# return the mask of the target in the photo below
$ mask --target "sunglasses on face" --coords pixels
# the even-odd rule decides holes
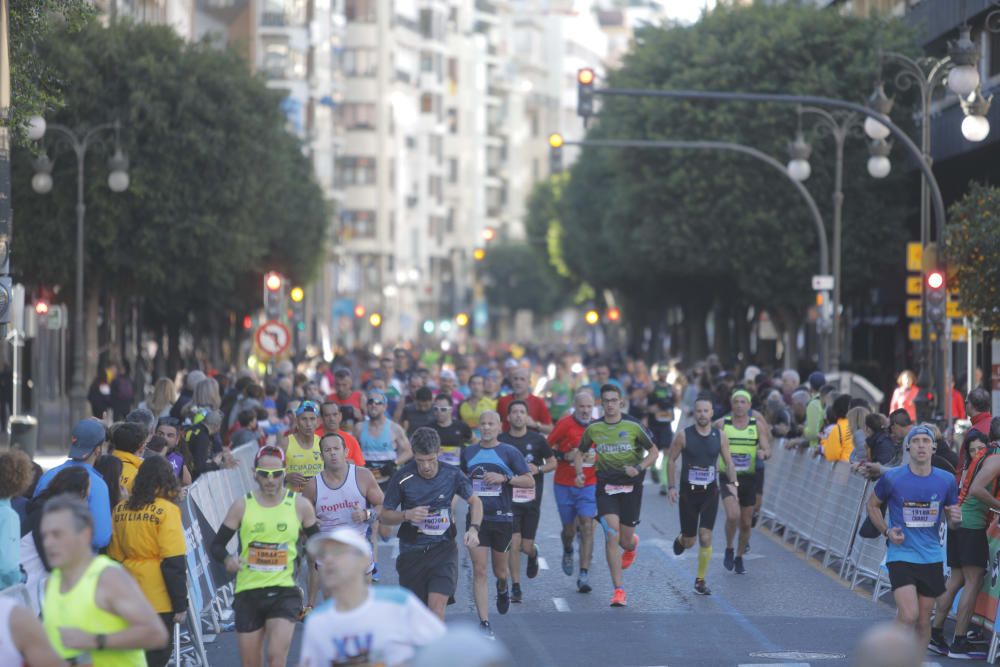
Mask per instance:
[[[267,479],[278,479],[284,476],[285,472],[285,468],[273,469],[256,468],[255,472],[257,476]]]
[[[375,399],[369,399],[367,402],[368,405],[384,405],[385,403],[384,401]]]
[[[441,406],[439,406],[434,408],[435,411],[440,412],[450,412],[452,408]]]

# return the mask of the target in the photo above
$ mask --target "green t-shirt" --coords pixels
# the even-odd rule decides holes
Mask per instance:
[[[550,413],[553,421],[553,423],[567,413],[571,406],[573,398],[573,390],[569,383],[564,381],[554,380],[546,385],[546,396]]]
[[[968,529],[986,529],[990,520],[988,517],[988,509],[986,505],[969,493],[966,497],[961,506],[961,527]]]
[[[592,446],[597,450],[596,474],[599,481],[614,484],[641,481],[642,475],[631,479],[623,470],[628,466],[638,466],[645,456],[647,451],[655,446],[651,434],[641,423],[624,418],[615,423],[608,423],[604,419],[591,423],[585,430],[579,445],[580,452],[586,453]]]

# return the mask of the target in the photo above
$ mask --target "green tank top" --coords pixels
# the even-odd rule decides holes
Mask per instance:
[[[240,556],[243,564],[237,574],[235,592],[272,587],[294,587],[294,566],[301,525],[296,510],[295,493],[288,491],[280,503],[273,507],[263,507],[252,492],[246,495],[246,507],[239,531],[241,550]]]
[[[734,467],[739,475],[744,474],[752,474],[756,472],[757,453],[759,438],[756,419],[750,416],[748,426],[743,429],[737,429],[733,424],[731,416],[724,417],[723,430],[729,442],[730,453]],[[726,467],[723,458],[719,456],[719,472],[726,472]]]
[[[77,629],[90,634],[110,635],[126,629],[128,625],[126,620],[100,608],[96,602],[96,590],[101,573],[108,567],[121,567],[108,557],[99,555],[95,557],[78,582],[66,593],[61,592],[62,571],[58,569],[53,570],[47,583],[44,601],[44,625],[48,638],[56,652],[65,660],[76,658],[76,664],[98,667],[146,667],[145,652],[136,649],[122,650],[99,650],[84,651],[68,649],[62,645],[59,628],[64,627]]]

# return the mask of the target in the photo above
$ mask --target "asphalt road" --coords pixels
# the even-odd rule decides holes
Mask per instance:
[[[894,616],[891,606],[871,601],[871,596],[849,590],[841,581],[763,530],[755,530],[746,562],[747,574],[740,576],[726,571],[721,564],[725,543],[722,508],[715,527],[714,556],[706,578],[714,594],[706,598],[692,593],[696,564],[696,549],[676,558],[670,546],[679,529],[678,511],[647,482],[639,534],[642,540],[636,562],[625,574],[628,608],[609,608],[612,590],[598,530],[597,552],[591,570],[592,594],[577,593],[574,579],[563,574],[560,567],[559,521],[550,487],[546,489],[538,541],[544,566],[536,579],[521,578],[525,601],[501,617],[491,608],[491,621],[498,638],[505,643],[519,667],[664,667],[729,667],[780,664],[793,667],[836,667],[849,665],[854,643],[869,626]],[[460,547],[460,579],[456,605],[449,607],[448,621],[477,621],[471,594],[472,570],[466,551]],[[240,665],[234,633],[228,631],[207,646],[210,664],[221,667]],[[392,544],[380,546],[379,561],[384,583],[396,583]],[[964,663],[928,656],[928,666]],[[299,628],[288,663],[297,666]]]

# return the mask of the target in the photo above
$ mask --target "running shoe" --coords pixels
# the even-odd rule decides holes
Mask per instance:
[[[508,612],[510,605],[510,593],[505,582],[497,581],[497,591],[496,608],[501,615],[505,614]]]
[[[731,571],[734,569],[734,549],[728,547],[725,551],[723,565],[726,570]]]
[[[621,561],[622,570],[626,570],[632,565],[635,560],[640,540],[638,534],[634,534],[634,547],[630,550],[623,550]]]
[[[526,574],[529,579],[533,579],[538,575],[539,569],[539,554],[537,546],[535,546],[532,555],[529,555],[527,563]]]
[[[673,553],[679,557],[683,553],[685,549],[681,541],[680,536],[675,538],[673,545]]]
[[[736,557],[734,561],[735,571],[736,574],[741,574],[741,575],[746,573],[746,569],[745,569],[742,556]]]
[[[989,645],[990,640],[984,633],[982,629],[969,630],[966,634],[966,639],[973,645]]]
[[[750,546],[749,542],[748,542],[743,551],[743,553],[744,555],[750,552]]]
[[[965,637],[959,637],[954,639],[947,654],[949,658],[953,659],[970,660],[974,659],[981,660],[986,657],[986,652],[981,650],[974,649]]]
[[[481,621],[480,626],[480,630],[488,640],[495,640],[496,638],[489,621]]]
[[[573,572],[574,559],[574,553],[572,549],[568,551],[564,551],[562,558],[562,569],[565,575],[572,576]]]
[[[928,646],[928,650],[935,654],[947,657],[950,652],[950,648],[946,640],[945,640],[943,632],[938,630],[939,631],[932,631],[932,635]]]
[[[589,583],[589,573],[586,571],[581,571],[577,580],[578,592],[583,593],[588,593],[592,591],[592,587]]]
[[[611,600],[610,606],[615,607],[625,607],[627,603],[625,591],[621,588],[616,588],[614,592],[613,596]]]
[[[711,595],[711,591],[707,585],[704,579],[696,579],[694,585],[694,590],[696,594],[706,596]]]
[[[380,579],[380,572],[376,563],[371,574],[371,579],[372,583],[379,583]]]
[[[521,603],[523,595],[522,590],[519,583],[512,584],[510,601],[513,603]]]
[[[665,496],[669,493],[666,487],[660,486],[659,493],[660,496]]]

